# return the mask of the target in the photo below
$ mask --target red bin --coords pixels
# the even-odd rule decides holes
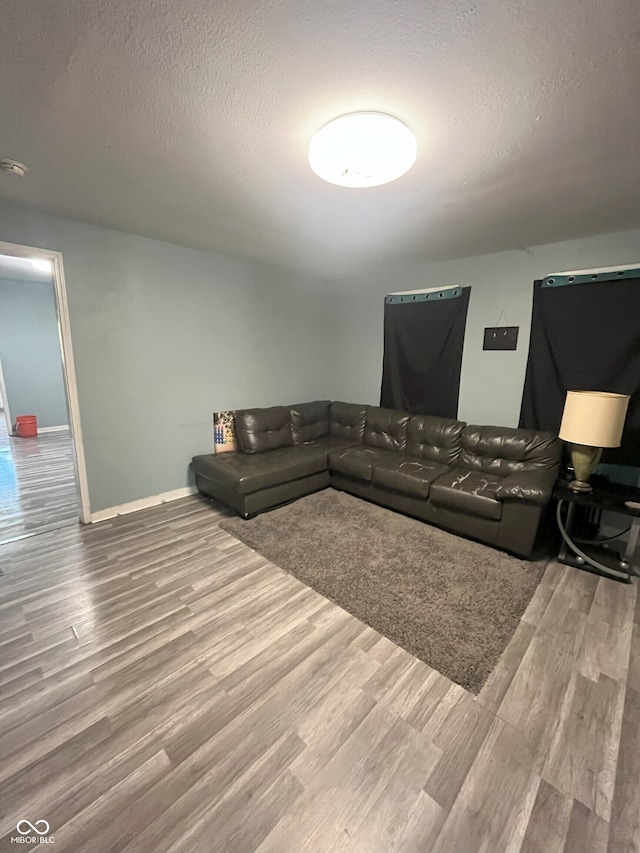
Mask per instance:
[[[37,418],[33,415],[24,415],[16,417],[16,432],[19,437],[37,437]]]

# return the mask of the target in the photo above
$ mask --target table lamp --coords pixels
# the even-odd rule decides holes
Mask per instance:
[[[603,448],[620,446],[623,429],[629,401],[628,395],[596,391],[567,391],[559,437],[572,444],[571,455],[575,478],[568,487],[576,492],[591,492],[592,488],[588,481],[594,469],[600,460]]]

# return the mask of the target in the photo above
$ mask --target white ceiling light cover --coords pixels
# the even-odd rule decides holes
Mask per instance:
[[[363,188],[381,185],[397,179],[408,171],[414,163],[417,155],[417,142],[411,130],[397,118],[385,114],[372,112],[362,112],[345,115],[335,119],[324,126],[312,138],[309,148],[309,163],[313,171],[324,180],[337,185],[354,188]]]

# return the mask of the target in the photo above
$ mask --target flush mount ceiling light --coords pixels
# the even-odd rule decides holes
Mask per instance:
[[[417,142],[411,130],[397,118],[383,113],[359,112],[338,117],[321,128],[312,138],[309,148],[309,163],[313,171],[324,180],[337,185],[354,188],[363,188],[381,185],[397,179],[408,171],[415,162],[417,151]]]
[[[20,177],[24,177],[29,169],[25,165],[17,161],[6,158],[0,160],[0,172]]]

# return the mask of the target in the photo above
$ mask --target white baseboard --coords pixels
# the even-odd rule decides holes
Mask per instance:
[[[69,426],[68,424],[62,425],[47,427],[38,427],[38,434],[45,433],[57,432],[62,431],[69,431]]]
[[[107,520],[122,515],[153,507],[196,494],[198,490],[195,486],[189,486],[130,502],[91,513],[90,519],[90,523],[95,523]]]

